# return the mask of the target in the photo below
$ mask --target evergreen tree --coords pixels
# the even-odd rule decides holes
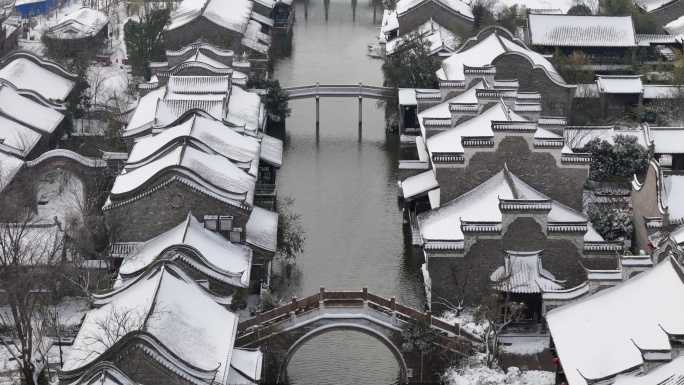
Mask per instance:
[[[438,57],[430,56],[430,43],[424,36],[407,36],[398,43],[394,54],[387,56],[382,67],[384,78],[383,86],[393,88],[433,88],[435,85],[435,73],[440,67],[441,63]]]
[[[575,4],[577,5],[573,5],[568,11],[567,14],[570,15],[584,16],[591,15],[594,13],[592,11],[587,5],[583,4]]]
[[[291,109],[289,106],[289,95],[283,89],[278,79],[267,79],[259,74],[253,73],[249,76],[246,88],[251,89],[263,89],[267,91],[267,95],[266,110],[269,120],[275,122],[281,122],[291,115]]]
[[[146,3],[139,13],[140,21],[130,20],[124,25],[124,40],[127,50],[129,63],[132,67],[135,73],[144,76],[147,81],[151,76],[150,66],[150,62],[165,60],[165,52],[163,38],[163,29],[170,20],[170,8],[153,8]]]

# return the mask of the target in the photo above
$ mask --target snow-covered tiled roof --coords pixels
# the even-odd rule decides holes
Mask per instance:
[[[199,17],[203,16],[214,24],[240,33],[244,32],[252,12],[253,3],[249,0],[235,0],[228,2],[221,0],[183,0],[171,16],[171,22],[165,29],[172,30],[187,24]]]
[[[391,32],[399,29],[399,24],[397,14],[397,12],[392,10],[384,10],[383,17],[381,24],[381,31],[383,35],[389,34]],[[381,37],[384,38],[384,36]]]
[[[428,2],[434,2],[443,7],[452,11],[460,14],[469,19],[473,19],[474,17],[470,5],[464,1],[458,0],[401,0],[396,3],[396,13],[400,15],[404,14],[414,9],[416,9]]]
[[[684,16],[682,16],[677,19],[669,23],[663,27],[668,34],[672,35],[681,37],[684,33]]]
[[[417,106],[416,92],[417,90],[413,88],[400,88],[398,91],[399,105],[406,106]],[[439,92],[439,90],[435,90],[433,91]]]
[[[230,90],[230,76],[171,76],[168,81],[167,88],[167,99],[170,93],[179,94],[227,94]]]
[[[13,156],[0,152],[0,192],[2,192],[12,181],[16,175],[23,166],[25,162]]]
[[[191,110],[203,112],[215,119],[222,120],[224,115],[224,98],[219,99],[158,99],[155,117],[155,125],[160,126],[167,126],[177,121],[182,116]]]
[[[164,129],[161,133],[153,136],[146,136],[137,140],[128,159],[128,165],[132,165],[146,160],[163,149],[172,146],[182,138],[187,138],[201,148],[205,146],[236,163],[237,166],[245,170],[251,175],[255,175],[259,164],[260,143],[257,139],[239,134],[225,126],[219,121],[196,115],[181,124]]]
[[[636,34],[636,40],[639,46],[646,46],[664,44],[677,44],[678,42],[677,37],[667,34]]]
[[[573,4],[573,0],[499,0],[499,4],[506,7],[510,7],[514,5],[527,8],[529,10],[533,10],[536,12],[559,12],[565,14]]]
[[[168,175],[167,180],[174,175],[191,181],[196,184],[198,188],[220,198],[251,205],[254,193],[255,177],[247,173],[222,155],[207,153],[193,147],[183,144],[179,144],[175,148],[149,162],[134,168],[130,165],[117,177],[111,191],[111,196],[116,197],[136,192],[141,193],[145,183],[162,175]]]
[[[542,258],[540,255],[541,251],[529,252],[523,252],[507,251],[507,254],[504,258],[504,265],[496,269],[490,276],[491,281],[495,283],[498,290],[511,293],[540,293],[547,290],[560,290],[561,286],[550,273],[542,268]]]
[[[278,214],[274,212],[254,206],[249,219],[246,225],[246,242],[251,245],[258,247],[262,249],[274,252],[277,250]]]
[[[75,85],[73,81],[62,77],[44,68],[23,56],[15,59],[0,69],[0,78],[12,84],[18,89],[31,91],[36,93],[48,100],[59,100],[64,101]]]
[[[213,380],[219,383],[226,383],[233,349],[238,317],[221,305],[188,276],[167,265],[158,265],[133,283],[106,295],[94,298],[99,307],[88,312],[63,367],[65,371],[75,371],[96,360],[110,347],[125,339],[143,339],[152,360],[158,357],[165,364],[174,364],[173,371],[183,378],[199,380],[195,376],[202,376],[201,381],[209,383]],[[122,326],[118,320],[124,317],[128,325]]]
[[[231,243],[222,236],[205,228],[192,214],[188,214],[187,219],[170,230],[150,240],[139,244],[124,256],[124,260],[119,271],[122,276],[129,277],[140,274],[150,265],[159,258],[170,259],[186,259],[182,251],[174,251],[168,252],[171,247],[186,246],[195,249],[199,254],[199,258],[208,265],[199,269],[219,280],[241,287],[247,287],[249,283],[250,268],[252,256],[251,249],[243,245]]]
[[[202,53],[201,49],[198,48],[195,54],[189,58],[184,62],[198,62],[206,64],[214,68],[219,69],[226,69],[230,68],[230,67],[216,60],[211,58],[203,53]]]
[[[663,6],[674,2],[676,0],[635,0],[635,3],[641,8],[648,12],[650,12],[654,11]]]
[[[530,14],[528,19],[530,43],[534,45],[547,46],[594,47],[636,47],[635,31],[631,16],[584,16],[537,14]]]
[[[225,120],[230,124],[234,126],[240,127],[244,126],[247,131],[256,132],[262,125],[264,117],[264,113],[259,95],[251,92],[245,91],[238,87],[233,87],[228,104],[228,112]]]
[[[596,82],[600,93],[611,94],[641,94],[644,90],[640,75],[597,75],[597,79]]]
[[[507,106],[502,102],[498,103],[476,116],[446,131],[437,134],[428,138],[426,144],[428,150],[430,154],[441,153],[462,153],[464,150],[461,141],[461,137],[493,137],[493,132],[491,126],[491,122],[496,121],[511,121],[520,122],[527,121],[526,119],[509,110]]]
[[[268,50],[271,43],[271,36],[261,31],[263,23],[258,21],[254,19],[254,14],[252,16],[253,20],[249,21],[245,30],[243,39],[240,43],[251,48],[257,51],[265,54]],[[263,19],[269,20],[273,23],[271,19],[267,18]]]
[[[589,380],[610,378],[618,374],[635,370],[641,370],[644,361],[640,349],[668,351],[671,347],[667,333],[684,335],[684,286],[682,269],[675,261],[666,260],[649,270],[638,275],[619,285],[599,292],[581,301],[552,310],[547,313],[546,317],[557,352],[568,382],[574,385],[586,385]],[[652,385],[658,382],[647,382]]]
[[[269,164],[277,168],[281,167],[283,163],[283,144],[282,140],[272,137],[268,135],[264,134],[260,139],[261,143],[261,148],[260,159]]]
[[[650,127],[650,136],[654,143],[654,152],[657,154],[684,154],[684,127]]]
[[[613,126],[569,126],[564,128],[566,143],[573,149],[579,149],[583,147],[592,140],[596,139],[605,140],[614,145],[615,137],[619,135],[630,136],[636,137],[638,143],[645,147],[649,147],[648,135],[643,128],[632,129],[626,128],[621,128]]]
[[[223,57],[234,57],[234,51],[221,48],[201,39],[193,43],[178,50],[166,50],[166,57],[175,57],[184,55],[191,50],[206,51],[212,52],[215,55]]]
[[[644,90],[643,95],[643,99],[668,99],[675,98],[678,93],[682,91],[682,88],[678,86],[666,85],[653,85],[647,84],[643,86]]]
[[[166,93],[166,87],[161,87],[150,92],[139,99],[138,104],[130,119],[129,123],[126,127],[123,134],[124,137],[137,133],[149,127],[154,124],[157,105],[160,98],[163,98]]]
[[[637,376],[631,375],[618,375],[613,385],[679,385],[684,384],[684,355],[680,355],[680,356],[665,364],[649,373]]]
[[[23,158],[27,156],[36,145],[37,145],[41,138],[40,134],[22,124],[6,118],[0,115],[0,152],[7,152]]]
[[[423,194],[440,186],[435,178],[434,170],[429,170],[422,173],[409,177],[401,182],[402,191],[404,199],[411,199],[418,195]]]
[[[263,362],[263,353],[257,349],[247,349],[235,348],[232,353],[230,366],[231,366],[227,384],[247,384],[258,383],[261,378],[261,374]]]
[[[464,66],[475,67],[481,67],[489,65],[499,56],[505,53],[516,53],[525,56],[533,65],[544,69],[551,79],[560,84],[565,85],[566,83],[550,62],[541,55],[520,45],[515,43],[496,31],[475,45],[466,50],[459,50],[443,61],[441,69],[437,71],[438,78],[444,80],[465,80]]]
[[[239,134],[225,127],[221,122],[195,115],[190,119],[179,125],[165,129],[160,133],[153,136],[147,136],[137,140],[127,161],[129,165],[143,161],[162,149],[184,137],[193,139],[231,160],[240,163],[250,163],[256,160],[258,165],[260,145],[257,139]]]
[[[412,31],[386,43],[386,52],[388,56],[394,54],[397,47],[400,42],[410,41],[420,37],[424,38],[429,44],[429,54],[432,55],[442,51],[453,52],[460,43],[460,39],[452,32],[430,19],[430,20]]]
[[[547,200],[550,198],[535,190],[511,173],[504,169],[482,184],[459,197],[447,203],[442,202],[439,208],[418,215],[419,228],[424,241],[436,240],[447,241],[458,241],[463,240],[463,234],[461,228],[461,221],[490,222],[501,222],[502,216],[499,206],[500,199]],[[586,222],[587,218],[582,214],[553,200],[548,218],[549,222]],[[506,172],[510,178],[512,185],[507,181]]]
[[[19,94],[11,86],[5,85],[0,85],[0,113],[20,122],[28,126],[46,133],[53,133],[57,128],[64,118],[64,115],[54,109],[47,107]]]
[[[97,10],[87,7],[83,7],[62,17],[57,24],[46,32],[49,36],[61,39],[78,39],[93,35],[99,32],[109,21],[108,16]]]

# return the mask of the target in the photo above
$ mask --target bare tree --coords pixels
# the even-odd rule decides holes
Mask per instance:
[[[12,339],[17,350],[17,355],[6,343],[5,346],[16,359],[23,377],[28,385],[35,384],[42,368],[43,358],[49,347],[44,344],[47,332],[45,323],[46,317],[45,311],[52,284],[59,280],[64,260],[62,244],[59,233],[54,227],[32,226],[27,215],[23,222],[0,224],[0,290],[4,293],[11,315],[0,315],[0,322],[13,331]]]
[[[574,150],[580,149],[590,140],[595,138],[608,139],[607,135],[594,135],[593,129],[588,127],[578,127],[568,128],[566,127],[564,131],[565,143],[567,146]]]

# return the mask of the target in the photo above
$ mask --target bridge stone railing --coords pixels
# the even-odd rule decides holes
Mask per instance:
[[[294,297],[290,303],[264,313],[257,313],[255,317],[245,320],[237,325],[237,346],[242,346],[258,340],[262,337],[272,334],[319,316],[327,314],[342,314],[361,315],[369,317],[395,328],[414,319],[426,322],[443,335],[464,338],[473,342],[479,342],[480,338],[465,330],[461,329],[459,324],[453,325],[432,316],[429,311],[424,313],[397,303],[394,297],[387,299],[368,292],[366,288],[359,292],[339,291],[326,291],[322,287],[318,293],[302,299]]]
[[[311,98],[322,97],[362,97],[378,99],[386,99],[389,95],[391,88],[358,84],[321,84],[317,82],[317,84],[282,88],[288,94],[291,99]]]

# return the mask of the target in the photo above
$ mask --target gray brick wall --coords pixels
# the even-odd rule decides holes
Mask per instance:
[[[521,137],[504,137],[500,143],[496,152],[479,152],[473,155],[466,168],[438,168],[437,177],[441,190],[441,202],[446,203],[475,188],[502,170],[505,163],[513,174],[537,190],[555,200],[577,210],[582,210],[582,191],[585,180],[588,175],[588,167],[582,168],[559,167],[555,158],[549,152],[532,152],[526,140]]]
[[[185,220],[189,211],[202,222],[204,215],[234,215],[234,226],[243,228],[243,240],[246,223],[249,218],[249,212],[223,202],[214,199],[191,189],[177,180],[164,187],[157,190],[146,196],[124,205],[105,211],[111,228],[118,229],[115,242],[146,241],[174,227]],[[181,194],[184,199],[183,205],[179,207],[171,206],[171,198],[177,194]],[[121,227],[122,222],[127,224]]]
[[[164,32],[165,42],[166,48],[172,50],[178,50],[202,38],[206,41],[218,47],[226,49],[231,49],[238,53],[242,53],[240,43],[242,34],[221,27],[209,21],[203,17],[199,17],[194,20],[178,28]]]
[[[563,116],[569,119],[570,115],[571,107],[575,92],[575,87],[565,87],[556,83],[550,79],[546,72],[540,68],[534,68],[532,63],[522,56],[515,54],[503,54],[495,59],[492,64],[496,66],[496,79],[517,79],[519,83],[519,91],[526,92],[539,92],[542,96],[540,101],[542,108],[541,116],[550,116],[559,115],[556,110],[551,106],[563,106]]]
[[[567,281],[564,286],[568,289],[581,283],[587,278],[580,264],[582,257],[571,239],[547,238],[539,222],[530,217],[519,217],[510,224],[502,236],[479,237],[470,247],[463,257],[441,257],[433,255],[428,256],[428,269],[432,283],[432,311],[437,312],[444,309],[437,297],[441,297],[453,302],[462,297],[466,306],[478,305],[494,293],[490,276],[498,268],[504,264],[505,251],[533,251],[542,250],[542,265],[558,279]]]

